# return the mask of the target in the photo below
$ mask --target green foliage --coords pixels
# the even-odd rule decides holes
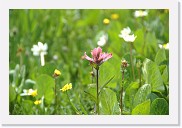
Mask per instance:
[[[143,63],[144,67],[143,65],[143,70],[144,78],[146,82],[146,83],[151,85],[152,91],[157,92],[164,92],[164,88],[162,76],[160,72],[159,68],[156,63],[152,61],[149,59],[145,59],[145,61]]]
[[[145,85],[141,86],[135,95],[134,100],[133,107],[135,107],[139,104],[143,102],[147,99],[147,97],[151,92],[151,86],[148,84],[143,84]]]
[[[106,88],[101,92],[100,99],[100,105],[99,103],[100,107],[100,114],[107,115],[120,114],[120,111],[117,99],[115,92],[114,92],[110,89]]]
[[[47,75],[43,74],[44,75],[40,75],[36,80],[36,87],[38,91],[38,95],[40,99],[43,95],[45,99],[45,101],[47,104],[51,104],[54,97],[54,91],[55,83],[53,78]]]
[[[132,83],[126,88],[125,92],[124,103],[125,107],[130,109],[131,110],[132,110],[134,101],[135,94],[137,93],[139,87],[139,83],[138,82],[134,82]]]
[[[160,49],[157,53],[155,58],[155,62],[159,65],[164,61],[166,60],[166,56],[165,49]]]
[[[14,87],[10,86],[9,87],[9,101],[11,102],[15,100],[16,96],[16,92]]]
[[[152,102],[151,107],[151,114],[154,115],[168,115],[169,113],[169,106],[167,102],[164,98],[157,98]]]
[[[132,111],[132,115],[149,115],[150,113],[150,100],[147,100],[143,102],[142,103],[137,105]]]

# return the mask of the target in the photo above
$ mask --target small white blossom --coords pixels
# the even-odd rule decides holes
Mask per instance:
[[[32,49],[31,47],[31,51],[32,51],[34,56],[40,56],[41,61],[41,65],[44,66],[45,64],[44,55],[48,54],[47,53],[48,45],[46,43],[44,44],[40,42],[38,42],[38,45],[33,45]]]
[[[121,34],[118,36],[122,38],[130,34],[131,32],[131,30],[128,26],[126,29],[125,27],[122,31],[121,29]]]
[[[103,34],[100,38],[98,42],[97,43],[98,46],[103,46],[107,43],[108,39],[108,35],[107,34]]]
[[[41,53],[45,55],[47,54],[47,51],[48,47],[46,43],[44,44],[40,42],[38,42],[38,45],[33,45],[32,49],[31,47],[31,51],[32,51],[34,56],[39,56]]]
[[[136,37],[133,33],[131,36],[131,30],[128,26],[126,29],[125,27],[122,31],[121,29],[121,33],[119,35],[120,38],[122,38],[127,42],[134,42],[137,36]]]
[[[134,12],[134,15],[137,19],[139,17],[143,17],[148,15],[148,12],[146,11],[138,10]]]

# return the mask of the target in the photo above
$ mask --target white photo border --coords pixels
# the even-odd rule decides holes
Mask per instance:
[[[1,115],[0,117],[3,125],[26,125],[30,124],[39,125],[103,125],[107,126],[112,125],[168,125],[179,125],[179,97],[179,68],[179,40],[178,36],[179,32],[178,15],[178,1],[174,0],[158,0],[157,2],[153,0],[133,0],[121,1],[107,0],[103,1],[93,0],[48,0],[40,1],[33,0],[29,1],[23,0],[1,0],[0,9],[1,22],[0,27],[1,38],[0,39],[0,54],[1,62],[0,64],[1,68],[0,79],[1,83],[0,88],[0,94],[1,102],[0,107],[1,111]],[[169,82],[170,86],[169,93],[169,115],[165,115],[161,116],[157,115],[147,115],[143,116],[135,115],[113,115],[115,116],[107,115],[51,115],[9,115],[9,9],[169,9],[169,40],[170,44],[169,53]]]

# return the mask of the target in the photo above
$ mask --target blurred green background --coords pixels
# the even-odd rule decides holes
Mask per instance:
[[[148,16],[135,18],[133,13],[137,10],[119,10],[115,9],[111,10],[94,10],[96,9],[88,10],[38,10],[40,9],[31,10],[11,9],[9,12],[9,52],[10,86],[10,114],[54,114],[54,101],[53,89],[44,94],[46,92],[41,92],[42,88],[37,83],[41,84],[40,79],[43,79],[42,84],[46,85],[46,80],[53,75],[55,69],[59,69],[62,74],[57,80],[58,89],[62,88],[67,83],[73,83],[73,89],[68,91],[71,100],[80,111],[84,114],[93,114],[94,108],[94,103],[88,94],[83,92],[86,91],[93,92],[88,88],[92,87],[92,77],[90,73],[92,69],[88,61],[81,59],[85,52],[90,56],[91,50],[98,46],[97,43],[101,35],[106,34],[108,35],[107,43],[102,48],[104,52],[108,52],[113,54],[113,58],[103,64],[100,70],[100,83],[101,85],[115,74],[114,79],[106,86],[116,93],[117,99],[119,99],[119,89],[121,85],[121,73],[120,71],[121,59],[124,58],[128,61],[130,60],[129,53],[129,46],[123,39],[119,38],[120,31],[124,28],[128,26],[137,37],[133,44],[133,59],[135,63],[140,59],[142,62],[147,58],[155,62],[156,55],[160,49],[158,45],[169,43],[169,12],[167,9],[161,10],[148,10]],[[45,66],[40,66],[40,57],[34,56],[30,48],[39,41],[48,44],[48,53],[45,57]],[[70,104],[65,94],[60,91],[59,94],[59,106],[57,109],[57,114],[76,114]],[[34,99],[31,97],[22,97],[19,95],[23,89],[28,89],[31,88],[38,89],[38,96]],[[45,95],[45,100],[42,108],[37,108],[32,101],[36,99],[40,99],[42,97],[41,93]],[[132,81],[131,67],[127,69],[125,88],[127,88]],[[165,63],[168,67],[168,51],[165,51]],[[168,92],[160,92],[161,97],[168,97]],[[106,17],[110,22],[107,24],[103,22]],[[137,68],[135,68],[136,78],[139,79],[137,72]],[[112,17],[113,13],[117,15],[117,19]],[[145,41],[146,43],[145,48],[142,47]],[[143,84],[146,83],[143,77],[142,78]],[[42,77],[42,74],[45,74],[49,76]],[[163,73],[163,69],[159,70]],[[126,113],[131,113],[126,110]]]

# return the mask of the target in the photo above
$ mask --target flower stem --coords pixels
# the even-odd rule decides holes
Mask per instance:
[[[132,41],[130,44],[130,58],[132,70],[133,78],[134,82],[135,80],[134,67],[133,63],[132,54]]]
[[[100,115],[99,114],[99,84],[98,80],[99,76],[98,78],[99,73],[99,69],[96,69],[96,83],[97,95],[96,108],[96,114]]]
[[[41,52],[40,54],[41,62],[41,66],[44,66],[45,64],[44,53]]]
[[[124,79],[124,71],[122,71],[122,85],[120,93],[120,104],[121,116],[122,114],[122,106],[123,102],[122,104],[123,95],[123,91]]]
[[[54,90],[55,98],[55,116],[57,112],[56,113],[57,109],[57,92],[56,88],[57,90],[56,85],[56,78],[55,81],[55,86]]]
[[[78,110],[71,101],[67,92],[66,90],[66,94],[70,103],[72,107],[76,113],[76,114],[80,114]]]

